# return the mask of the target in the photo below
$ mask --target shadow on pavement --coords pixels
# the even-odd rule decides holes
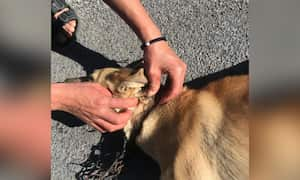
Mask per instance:
[[[61,123],[69,127],[78,127],[86,124],[83,121],[69,113],[62,111],[52,111],[51,113],[51,117],[52,119]]]
[[[118,180],[142,180],[140,179],[147,180],[159,180],[160,178],[160,169],[158,164],[149,156],[143,152],[140,148],[135,145],[130,145],[130,147],[127,147],[127,152],[124,161],[124,166],[122,170],[122,173],[118,176]]]
[[[81,44],[75,41],[65,46],[67,47],[63,47],[55,46],[52,50],[56,52],[73,60],[81,65],[87,73],[88,74],[92,73],[95,69],[103,68],[108,67],[120,67],[120,65],[118,65],[117,61],[111,60],[107,58],[101,54],[81,45]]]
[[[159,180],[160,172],[159,166],[148,156],[144,153],[136,146],[132,147],[132,144],[129,148],[123,132],[122,130],[113,133],[109,133],[103,134],[100,140],[97,144],[92,146],[90,155],[85,161],[80,164],[81,170],[75,174],[77,180],[95,179],[108,180],[149,180]]]
[[[215,81],[219,79],[221,79],[227,76],[241,75],[245,75],[249,73],[249,61],[245,61],[236,65],[220,71],[215,73],[210,74],[206,76],[197,78],[189,82],[187,82],[184,84],[190,88],[197,89],[202,87],[213,81]]]

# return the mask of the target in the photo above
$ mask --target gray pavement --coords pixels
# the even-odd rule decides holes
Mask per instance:
[[[248,21],[248,8],[249,4],[248,0],[191,0],[187,1],[181,0],[164,1],[166,0],[150,1],[142,1],[152,17],[169,41],[170,44],[181,58],[185,61],[188,66],[188,71],[186,77],[187,81],[213,73],[232,66],[240,62],[248,60],[248,50],[249,46],[248,33],[249,28]],[[79,0],[69,0],[70,5],[75,9],[79,17],[80,21],[78,32],[78,43],[72,48],[64,50],[64,56],[54,52],[51,53],[51,78],[52,82],[62,81],[67,78],[82,76],[96,67],[101,67],[103,63],[109,60],[117,61],[120,65],[124,65],[142,58],[142,52],[139,47],[141,43],[130,29],[103,1],[97,0],[91,0],[87,1]],[[99,142],[101,135],[96,132],[90,132],[90,128],[85,125],[71,124],[60,122],[62,121],[52,120],[52,179],[57,180],[62,180],[75,179],[75,173],[80,170],[80,166],[73,163],[80,163],[87,159],[91,151],[91,147]],[[63,117],[64,121],[69,121],[68,117]]]

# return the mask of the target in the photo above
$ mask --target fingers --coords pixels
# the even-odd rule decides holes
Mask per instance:
[[[182,84],[178,84],[180,83],[179,81],[175,81],[170,79],[169,78],[165,88],[162,90],[164,90],[161,95],[161,100],[160,98],[159,104],[163,104],[169,101],[177,96],[182,90]]]
[[[90,124],[90,125],[100,132],[103,133],[108,132],[101,127],[95,123],[92,122],[88,124]]]
[[[107,111],[107,115],[106,118],[100,119],[95,120],[91,125],[101,132],[107,132],[105,131],[112,132],[121,129],[126,125],[132,114],[132,112],[128,110],[127,111],[120,113],[115,113],[117,112],[111,113],[113,112],[108,113]],[[113,114],[115,115],[112,115]]]
[[[109,107],[116,108],[124,109],[137,106],[138,102],[137,98],[112,98],[109,105],[111,106]]]
[[[150,82],[150,84],[148,90],[148,96],[152,96],[156,94],[158,91],[160,87],[161,79],[161,71],[151,69],[147,69],[147,67],[145,67],[146,69],[147,76]]]
[[[174,98],[181,92],[183,87],[182,86],[184,82],[184,77],[186,69],[184,65],[182,68],[177,68],[168,72],[168,77],[167,86],[164,92],[163,92],[159,103],[162,104],[163,104]]]
[[[106,110],[102,110],[102,114],[104,114],[100,117],[111,123],[112,124],[116,125],[126,123],[130,118],[132,114],[133,113],[129,110],[126,110],[118,113],[116,112],[112,109],[104,109]]]
[[[124,124],[115,125],[108,123],[110,122],[104,121],[106,120],[99,119],[97,122],[97,126],[99,127],[95,128],[101,132],[113,132],[121,129],[126,125]]]

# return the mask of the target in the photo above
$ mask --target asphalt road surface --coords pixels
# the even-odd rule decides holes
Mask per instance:
[[[244,61],[248,61],[248,53],[249,45],[248,32],[249,28],[248,19],[248,10],[249,4],[248,0],[191,0],[187,1],[179,0],[165,1],[167,0],[148,1],[144,0],[143,2],[146,8],[153,19],[161,29],[162,33],[166,36],[171,46],[186,63],[188,67],[186,82],[199,77],[222,70]],[[101,0],[69,0],[70,5],[75,9],[79,17],[79,27],[77,35],[77,43],[72,44],[70,47],[52,52],[51,63],[51,81],[56,82],[65,80],[66,78],[83,76],[90,72],[94,69],[106,66],[112,66],[116,62],[120,65],[124,66],[129,63],[133,62],[142,58],[142,52],[140,49],[140,42],[128,26]],[[75,174],[81,170],[81,166],[77,164],[84,162],[89,156],[91,152],[91,148],[100,141],[101,134],[91,130],[93,129],[73,118],[61,113],[54,113],[52,123],[52,170],[51,179],[58,180],[64,180],[75,179]],[[131,174],[128,179],[146,179],[140,176],[151,178],[148,174],[155,174],[156,170],[151,170],[151,162],[147,164],[143,157],[138,157],[133,161],[133,168],[129,168],[128,173]]]

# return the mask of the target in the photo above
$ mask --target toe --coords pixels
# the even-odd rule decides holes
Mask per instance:
[[[65,24],[63,27],[63,28],[68,34],[71,38],[72,35],[73,33],[68,27],[67,28]]]
[[[75,28],[76,26],[76,21],[75,20],[71,20],[71,21],[67,23],[69,24]]]
[[[75,30],[74,26],[70,25],[69,23],[66,24],[62,27],[68,32],[73,33]]]

